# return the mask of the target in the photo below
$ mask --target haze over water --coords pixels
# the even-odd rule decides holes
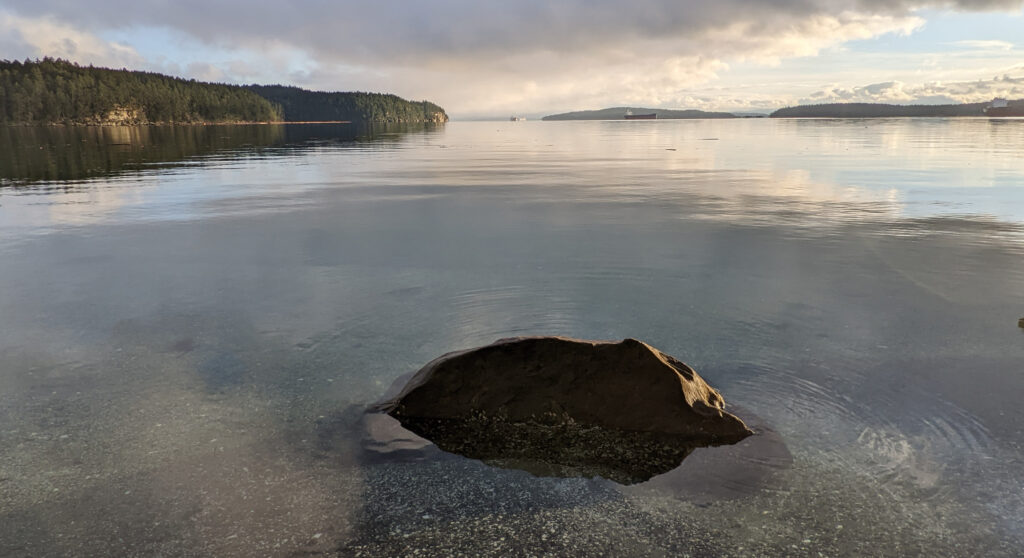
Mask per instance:
[[[440,555],[852,555],[1015,556],[1024,545],[1024,374],[1024,178],[1024,119],[781,120],[777,119],[631,122],[456,122],[437,128],[369,132],[329,126],[63,129],[6,129],[0,145],[19,156],[0,160],[0,386],[0,555],[287,555],[291,553],[402,555],[421,549]],[[512,336],[543,334],[599,339],[638,338],[690,364],[742,415],[777,433],[769,454],[759,445],[700,449],[677,470],[636,488],[600,479],[541,478],[453,456],[372,460],[363,453],[361,414],[396,379],[441,354]]]

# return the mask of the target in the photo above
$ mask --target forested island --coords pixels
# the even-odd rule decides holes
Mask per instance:
[[[379,122],[444,122],[449,119],[441,107],[429,102],[410,102],[394,95],[357,92],[315,92],[287,86],[245,86],[200,82],[155,73],[81,66],[64,60],[45,58],[37,61],[0,61],[0,124],[93,124],[222,123],[322,121]]]
[[[623,120],[627,114],[655,114],[657,119],[699,119],[722,118],[738,118],[735,114],[724,112],[709,112],[697,110],[675,110],[632,107],[614,107],[605,109],[578,111],[545,116],[541,120],[548,121],[579,120]]]
[[[986,116],[986,109],[991,103],[982,103],[931,105],[902,105],[867,103],[838,103],[800,106],[780,109],[770,114],[772,118],[813,117],[824,118],[861,118],[884,117],[947,117]],[[1024,100],[1010,101],[1010,106],[1019,106],[1024,108]]]

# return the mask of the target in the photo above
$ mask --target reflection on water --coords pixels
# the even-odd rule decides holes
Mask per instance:
[[[406,125],[384,124],[371,125],[341,124],[289,125],[143,126],[78,126],[0,127],[0,186],[24,185],[42,182],[65,182],[115,176],[129,171],[160,170],[189,163],[197,158],[214,156],[233,157],[265,156],[286,153],[282,148],[306,148],[344,142],[393,142],[403,134],[432,129],[431,125]]]
[[[66,191],[50,182],[0,190],[0,523],[0,555],[285,555],[292,553],[598,555],[868,555],[1015,556],[1024,544],[1024,408],[1020,406],[1024,336],[1016,321],[1024,315],[1024,165],[1024,121],[940,120],[455,123],[370,144],[309,141],[267,157],[238,144],[194,164],[100,177]],[[363,412],[395,378],[448,351],[527,333],[601,339],[642,338],[691,364],[733,404],[760,418],[767,434],[727,448],[696,449],[677,470],[627,489],[600,479],[540,478],[435,451],[378,461],[363,456]]]

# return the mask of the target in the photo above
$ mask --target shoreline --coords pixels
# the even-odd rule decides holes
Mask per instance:
[[[185,126],[213,126],[236,125],[276,125],[299,124],[350,124],[354,121],[235,121],[213,122],[173,122],[94,122],[90,123],[82,122],[57,122],[35,123],[28,122],[6,123],[0,125],[7,127],[27,127],[48,126],[57,127],[61,126],[74,127],[102,127],[125,126],[168,126],[172,125]]]
[[[111,122],[93,123],[71,122],[27,123],[23,122],[11,123],[0,123],[0,127],[14,128],[21,127],[104,127],[127,126],[217,126],[240,125],[270,125],[323,124],[431,124],[443,124],[448,121],[442,122],[429,120],[409,121],[378,121],[325,120],[321,121],[237,121],[215,122]]]

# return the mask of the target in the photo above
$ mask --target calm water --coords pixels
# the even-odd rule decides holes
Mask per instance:
[[[1024,305],[1024,119],[452,123],[438,129],[354,131],[338,127],[239,127],[60,130],[5,129],[0,134],[0,533],[2,556],[171,555],[430,555],[826,555],[1016,556],[1024,546],[1024,333],[1017,325]],[[444,352],[523,334],[556,334],[595,339],[640,338],[694,366],[743,416],[755,418],[769,432],[732,448],[700,449],[676,471],[628,489],[606,480],[542,478],[436,453],[420,459],[366,459],[360,413],[397,379]]]

